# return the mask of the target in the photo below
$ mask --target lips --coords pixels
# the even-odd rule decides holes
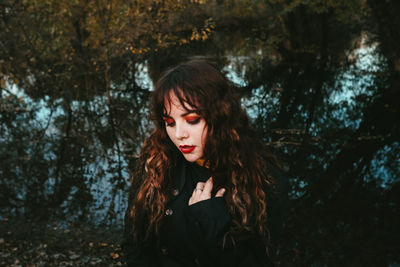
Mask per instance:
[[[195,148],[195,146],[182,145],[180,146],[179,147],[182,153],[186,153],[184,154],[192,152]]]

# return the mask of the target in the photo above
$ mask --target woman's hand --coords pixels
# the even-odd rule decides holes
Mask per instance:
[[[201,182],[197,183],[196,188],[195,188],[191,197],[189,200],[189,206],[196,203],[200,201],[206,200],[211,198],[211,194],[213,186],[213,180],[211,176],[205,183]],[[215,197],[222,197],[225,192],[225,188],[220,188],[215,195]]]

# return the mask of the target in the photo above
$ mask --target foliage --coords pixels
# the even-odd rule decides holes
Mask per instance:
[[[400,57],[398,46],[400,35],[399,4],[395,1],[365,0],[339,1],[304,0],[263,0],[249,1],[227,0],[192,1],[93,1],[64,1],[37,0],[33,1],[2,1],[0,13],[0,79],[1,83],[0,208],[4,214],[40,221],[90,222],[120,224],[126,202],[126,190],[129,174],[144,138],[152,127],[148,122],[148,97],[152,87],[145,75],[155,80],[165,68],[185,59],[202,56],[211,60],[229,75],[236,73],[242,99],[259,133],[282,160],[289,185],[283,231],[276,261],[279,266],[351,266],[368,265],[387,266],[400,261],[399,231],[395,226],[399,224],[400,133],[399,129]]]

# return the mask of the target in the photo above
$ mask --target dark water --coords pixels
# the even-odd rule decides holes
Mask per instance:
[[[188,39],[187,44],[174,43],[167,38],[159,44],[145,34],[139,40],[149,47],[142,52],[128,53],[118,45],[134,45],[135,30],[122,35],[122,42],[111,37],[99,45],[90,38],[99,38],[90,21],[81,19],[91,13],[89,7],[74,10],[70,19],[43,22],[45,17],[26,16],[32,10],[17,8],[18,4],[2,11],[3,24],[0,78],[1,82],[0,124],[0,218],[16,216],[36,221],[121,226],[126,206],[130,172],[144,139],[153,127],[148,120],[148,98],[154,81],[164,69],[186,59],[202,57],[213,61],[236,84],[244,106],[257,130],[282,161],[289,186],[279,260],[284,267],[293,264],[319,265],[383,266],[399,260],[399,189],[400,172],[399,89],[398,44],[393,42],[400,27],[393,10],[400,7],[392,1],[383,4],[378,1],[339,1],[337,5],[309,3],[285,5],[268,1],[253,1],[246,7],[236,1],[217,1],[209,5],[189,3],[187,9],[168,13],[170,26],[157,28],[160,32]],[[195,28],[199,35],[203,30],[208,36],[191,39]],[[43,6],[34,11],[44,15],[48,6]],[[15,17],[24,18],[23,27],[15,21]],[[151,26],[142,21],[144,29]],[[37,31],[37,25],[44,27],[42,31]],[[154,5],[152,11],[161,7]],[[119,32],[110,26],[113,33]]]

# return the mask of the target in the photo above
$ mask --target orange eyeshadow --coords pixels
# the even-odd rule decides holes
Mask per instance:
[[[164,116],[163,120],[168,124],[172,123],[175,121],[171,118],[165,118]]]
[[[194,115],[190,116],[186,116],[185,117],[184,116],[185,120],[192,121],[196,120],[201,117],[197,115],[198,116],[192,116]]]

